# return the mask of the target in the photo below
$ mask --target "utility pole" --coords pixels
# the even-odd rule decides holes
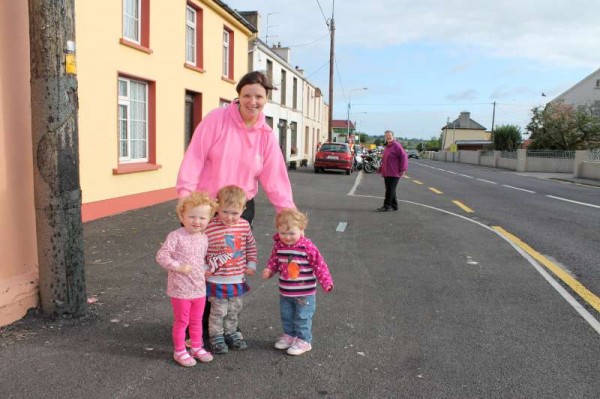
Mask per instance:
[[[78,101],[75,56],[75,23],[74,0],[29,0],[30,52],[32,134],[34,166],[34,186],[41,306],[44,313],[55,317],[65,315],[77,317],[86,314],[87,302],[84,271],[83,236],[83,226],[81,218],[81,193],[79,177],[78,140]]]
[[[494,130],[495,114],[496,103],[494,100],[493,105],[493,111],[492,124],[491,131],[493,135]]]
[[[329,103],[328,126],[328,141],[331,142],[332,140],[332,127],[333,103],[333,96],[334,92],[333,88],[334,80],[334,49],[335,27],[334,16],[335,0],[333,1],[332,16],[328,24],[330,32],[330,53],[329,84]]]

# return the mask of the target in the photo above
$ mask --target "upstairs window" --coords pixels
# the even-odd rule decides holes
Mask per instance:
[[[234,36],[232,31],[225,27],[223,31],[223,48],[222,55],[223,59],[222,70],[222,76],[228,79],[233,80],[234,71],[233,70],[233,63],[234,59],[233,55],[234,45]]]
[[[191,69],[201,70],[203,67],[203,60],[202,53],[203,49],[202,42],[203,17],[202,10],[189,3],[187,4],[186,11],[186,54],[185,65],[189,67],[194,67]]]
[[[145,52],[151,53],[149,35],[150,30],[149,26],[150,18],[150,0],[123,0],[122,27],[122,37],[120,40],[121,43]]]

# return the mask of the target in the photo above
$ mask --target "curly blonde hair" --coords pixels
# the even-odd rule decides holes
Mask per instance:
[[[285,208],[280,211],[276,216],[275,221],[275,226],[277,229],[282,228],[288,230],[294,227],[304,230],[308,224],[308,217],[303,213],[294,208]]]
[[[178,203],[176,207],[176,212],[178,217],[182,219],[185,211],[189,208],[194,208],[200,206],[207,205],[211,207],[210,217],[214,216],[217,209],[217,202],[211,199],[208,193],[204,192],[192,192],[189,196],[182,198]]]

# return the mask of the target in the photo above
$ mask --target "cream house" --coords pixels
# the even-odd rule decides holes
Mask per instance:
[[[470,112],[464,111],[460,113],[458,118],[453,121],[447,123],[441,130],[441,150],[457,151],[458,144],[468,147],[472,144],[480,147],[483,145],[491,143],[491,136],[490,132],[487,132],[485,127],[471,119]]]
[[[577,109],[581,110],[590,109],[594,115],[600,116],[600,69],[598,69],[570,88],[556,97],[552,102],[560,102],[572,105]]]

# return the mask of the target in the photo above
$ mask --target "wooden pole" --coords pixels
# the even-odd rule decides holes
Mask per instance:
[[[75,41],[74,0],[29,0],[31,96],[34,172],[34,184],[41,307],[43,312],[52,316],[81,316],[86,313],[87,305],[84,270],[83,237],[83,226],[81,218],[81,193],[79,177],[78,140],[78,101],[75,56]]]

